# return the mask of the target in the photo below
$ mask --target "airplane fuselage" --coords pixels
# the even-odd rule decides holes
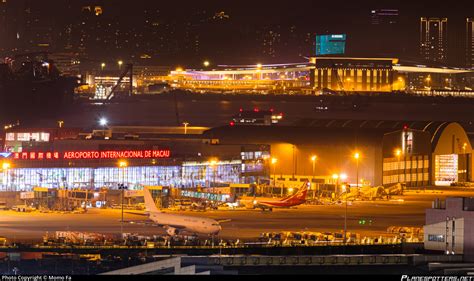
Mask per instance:
[[[163,226],[168,228],[172,228],[181,231],[198,234],[217,235],[221,229],[221,227],[218,222],[212,219],[200,218],[189,216],[170,214],[159,212],[161,213],[150,213],[150,219],[155,223]]]

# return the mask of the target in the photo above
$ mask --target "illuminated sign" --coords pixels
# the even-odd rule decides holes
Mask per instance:
[[[7,152],[1,152],[0,155],[1,157],[6,158],[10,157],[12,154],[13,153]]]
[[[346,44],[346,34],[338,34],[334,35],[316,35],[316,56],[323,55],[341,55],[345,54]]]
[[[124,151],[80,151],[56,152],[29,152],[13,153],[13,158],[20,160],[58,160],[62,159],[73,160],[104,159],[140,159],[163,158],[169,158],[171,154],[170,150],[128,150]]]

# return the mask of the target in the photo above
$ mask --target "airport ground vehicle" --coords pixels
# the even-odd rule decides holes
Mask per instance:
[[[25,205],[16,205],[12,207],[13,212],[14,211],[21,212],[30,212],[35,210],[35,208]]]

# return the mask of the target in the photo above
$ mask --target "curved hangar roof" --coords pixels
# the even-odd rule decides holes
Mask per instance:
[[[457,132],[462,132],[466,137],[465,127],[458,123],[452,122],[409,121],[358,120],[315,119],[302,119],[293,126],[237,126],[233,127],[227,126],[215,128],[208,130],[204,134],[211,137],[219,138],[224,141],[241,142],[269,142],[287,140],[295,143],[313,141],[328,142],[349,141],[354,137],[363,142],[372,143],[378,142],[378,137],[382,138],[384,134],[402,130],[405,126],[411,129],[430,133],[432,143],[434,148],[436,147],[443,134],[448,127],[455,128]],[[473,131],[474,130],[473,124],[464,124]]]

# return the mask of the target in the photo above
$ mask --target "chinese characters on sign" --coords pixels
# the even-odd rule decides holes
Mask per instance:
[[[20,160],[53,160],[68,159],[72,160],[93,159],[130,159],[137,158],[135,159],[146,158],[169,158],[171,154],[170,150],[129,150],[125,151],[84,151],[58,152],[29,152],[13,153],[13,158]]]

